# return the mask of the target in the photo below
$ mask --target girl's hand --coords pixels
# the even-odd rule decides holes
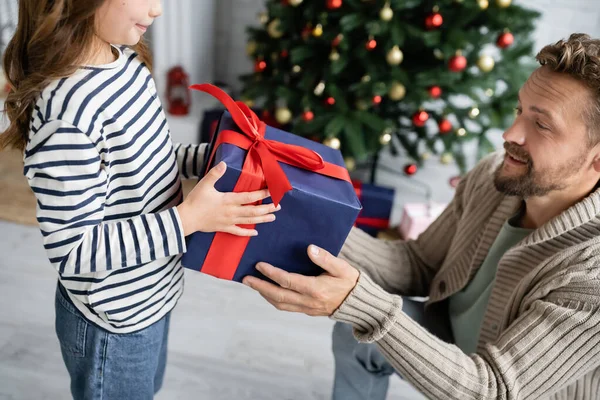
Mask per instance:
[[[214,187],[216,183],[224,174],[226,170],[226,164],[221,162],[210,170],[207,174],[193,189],[183,203],[177,207],[183,225],[184,235],[186,236],[198,231],[205,232],[224,232],[240,236],[256,236],[258,232],[254,229],[245,229],[236,225],[256,224],[275,221],[275,216],[273,212],[278,211],[281,207],[276,207],[272,204],[248,205],[269,197],[269,193],[266,189],[253,192],[235,193],[224,193],[217,191]]]

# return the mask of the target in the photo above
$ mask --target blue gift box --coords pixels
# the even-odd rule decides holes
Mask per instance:
[[[356,223],[357,227],[375,237],[380,230],[389,228],[390,217],[394,201],[395,191],[394,189],[361,182],[357,181],[353,181],[354,188],[359,199],[362,204],[363,208],[358,217]]]
[[[279,162],[293,189],[286,193],[281,202],[282,209],[276,213],[276,221],[257,225],[258,236],[250,239],[235,272],[232,280],[239,282],[248,275],[264,278],[254,267],[258,262],[263,261],[291,272],[312,276],[320,275],[324,271],[312,263],[307,254],[308,244],[314,244],[325,249],[334,255],[338,254],[361,209],[361,206],[351,182],[333,178]],[[242,172],[242,168],[247,152],[233,144],[223,143],[216,149],[212,163],[206,166],[206,171],[221,161],[227,162],[227,172],[216,184],[216,189],[223,192],[232,192]],[[265,135],[266,139],[304,147],[315,151],[327,162],[344,167],[344,161],[339,151],[315,142],[275,128],[267,126]],[[184,267],[202,272],[205,259],[215,237],[215,233],[196,232],[187,238],[187,250],[182,259]],[[227,111],[220,120],[217,133],[207,154],[212,153],[218,135],[225,130],[240,131]]]

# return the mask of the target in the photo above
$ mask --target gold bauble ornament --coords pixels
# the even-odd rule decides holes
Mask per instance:
[[[302,3],[304,1],[302,0],[289,0],[289,4],[295,7],[296,7]]]
[[[337,138],[335,137],[331,137],[333,138],[328,138],[323,141],[323,144],[334,149],[340,149],[341,145],[341,141]]]
[[[339,51],[338,53],[337,50],[333,49],[330,54],[329,59],[332,61],[338,61],[340,57]]]
[[[347,171],[351,171],[355,170],[356,166],[356,162],[354,158],[350,157],[346,157],[344,160],[346,167]]]
[[[462,137],[466,135],[467,133],[466,129],[464,128],[460,128],[456,131],[456,135],[460,137]]]
[[[302,70],[301,66],[297,65],[294,65],[292,68],[292,72],[295,74],[299,74]]]
[[[477,2],[480,8],[483,10],[487,9],[489,6],[489,1],[487,0],[478,0]]]
[[[392,139],[392,136],[390,132],[385,132],[380,136],[379,140],[381,144],[385,146],[386,145],[390,143]]]
[[[269,23],[267,29],[269,35],[273,38],[278,39],[276,38],[281,38],[283,35],[283,30],[282,32],[280,28],[281,26],[281,22],[279,19],[275,19]]]
[[[397,101],[401,100],[405,97],[406,93],[406,88],[402,83],[398,82],[393,82],[389,90],[388,95],[392,100]]]
[[[468,114],[470,118],[474,119],[475,118],[478,116],[479,116],[480,112],[479,108],[475,107],[474,107],[470,109]]]
[[[448,152],[441,155],[440,161],[441,163],[447,165],[453,162],[454,160],[452,153],[448,153]]]
[[[321,96],[324,92],[325,88],[325,83],[326,82],[322,81],[318,83],[314,90],[314,94],[317,96]]]
[[[361,82],[366,83],[370,82],[371,80],[371,76],[367,74],[365,75],[361,78]]]
[[[444,55],[443,51],[437,48],[433,50],[433,53],[435,58],[439,60],[443,60],[444,59]]]
[[[269,21],[269,17],[267,13],[268,12],[262,12],[258,14],[258,18],[259,22],[263,25],[267,23]]]
[[[403,54],[399,47],[398,46],[394,46],[387,54],[387,55],[386,59],[389,65],[396,66],[401,64],[403,60]]]
[[[254,41],[249,41],[246,46],[246,52],[248,56],[253,56],[255,53],[257,49],[257,43]]]
[[[380,12],[380,19],[387,22],[392,20],[394,15],[394,13],[391,7],[390,6],[389,2],[387,2]]]
[[[502,8],[506,8],[510,6],[512,2],[512,0],[496,0],[496,2],[497,6]]]
[[[481,55],[477,61],[477,65],[480,70],[487,73],[488,72],[492,71],[495,65],[495,61],[494,60],[491,56],[487,55]]]
[[[314,28],[312,33],[314,37],[319,37],[323,35],[323,28],[322,24],[317,24],[315,28]]]
[[[275,116],[276,120],[281,124],[286,124],[290,122],[292,118],[292,114],[290,110],[286,107],[280,107],[276,109]]]

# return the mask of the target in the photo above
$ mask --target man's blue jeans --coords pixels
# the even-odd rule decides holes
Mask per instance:
[[[388,389],[390,376],[395,372],[392,366],[379,351],[374,343],[360,343],[354,338],[351,325],[337,322],[333,330],[332,345],[335,362],[335,373],[332,400],[385,400]],[[418,323],[430,332],[446,342],[452,343],[453,339],[449,322],[446,303],[436,304],[425,312],[424,303],[404,298],[403,303],[403,311]]]
[[[72,303],[60,282],[57,287],[55,299],[56,319],[56,332],[59,340],[64,361],[71,379],[71,394],[75,400],[151,400],[162,385],[167,359],[167,345],[170,313],[149,327],[131,334],[117,334],[111,333],[88,322]]]

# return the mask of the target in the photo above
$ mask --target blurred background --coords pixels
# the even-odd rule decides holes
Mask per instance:
[[[516,91],[530,73],[534,54],[544,46],[578,31],[600,37],[600,6],[596,0],[222,0],[164,0],[164,12],[147,33],[154,57],[154,74],[175,142],[194,143],[209,139],[222,110],[210,96],[186,91],[187,84],[213,82],[254,108],[264,121],[340,149],[353,178],[364,188],[363,195],[379,198],[374,214],[386,222],[381,226],[364,228],[381,237],[416,237],[451,199],[457,182],[480,156],[502,146],[501,132],[510,121]],[[249,289],[186,270],[186,293],[173,314],[167,378],[159,399],[328,399],[331,390],[333,362],[330,350],[332,321],[276,312]],[[21,155],[12,151],[0,152],[0,399],[68,399],[68,382],[55,336],[53,298],[56,276],[45,256],[35,218],[35,201],[22,175]],[[0,54],[13,34],[17,17],[17,0],[0,0]],[[418,399],[423,398],[395,377],[389,399]],[[0,73],[0,110],[7,88]]]

